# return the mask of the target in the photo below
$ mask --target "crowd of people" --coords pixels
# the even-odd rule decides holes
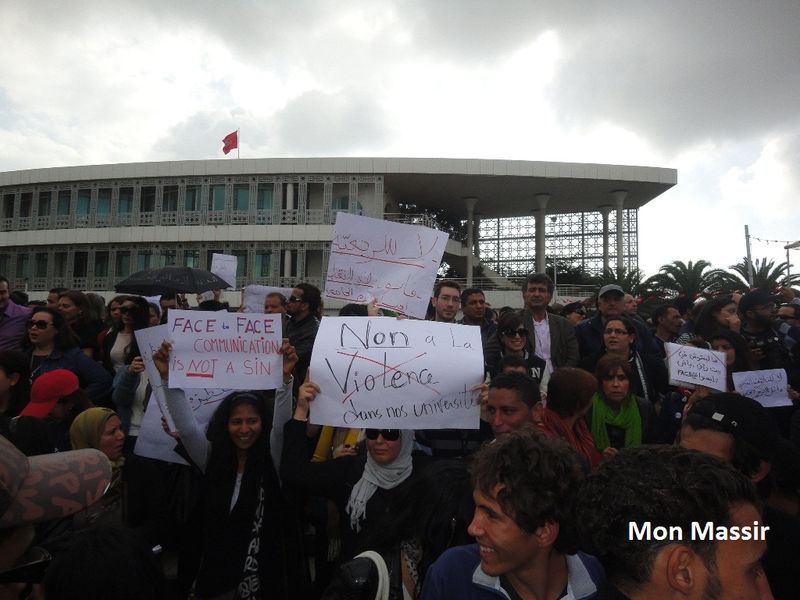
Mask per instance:
[[[183,390],[166,386],[171,347],[166,341],[152,357],[163,382],[149,382],[135,332],[167,321],[169,309],[188,308],[182,295],[166,295],[157,300],[120,294],[107,303],[99,295],[57,288],[42,302],[30,302],[0,277],[0,598],[157,598],[240,599],[271,598],[513,599],[670,598],[796,598],[800,592],[800,299],[789,289],[694,299],[666,299],[645,319],[638,313],[636,300],[617,285],[604,285],[591,300],[554,305],[554,285],[547,275],[533,272],[522,284],[521,308],[488,306],[483,290],[444,280],[435,283],[427,319],[481,329],[486,382],[473,390],[480,405],[480,428],[420,430],[335,428],[308,423],[320,388],[308,371],[323,309],[320,289],[300,281],[289,296],[267,294],[263,311],[281,316],[283,380],[278,390],[235,391],[220,401],[206,430],[200,427]],[[722,351],[727,369],[726,392],[669,379],[667,343]],[[163,434],[183,461],[165,462],[136,454],[136,445],[154,387],[164,384],[171,425],[163,419]],[[769,408],[736,392],[733,373],[783,368],[788,380],[785,406]],[[343,307],[342,316],[379,316],[375,303]],[[236,310],[212,295],[198,299],[200,310]]]

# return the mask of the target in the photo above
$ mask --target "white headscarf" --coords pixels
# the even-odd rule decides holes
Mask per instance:
[[[368,451],[365,467],[362,476],[353,488],[345,511],[350,515],[350,525],[356,532],[360,531],[360,520],[365,516],[366,504],[378,488],[391,489],[397,486],[408,478],[412,472],[412,460],[411,456],[414,436],[412,430],[401,430],[401,447],[398,456],[390,463],[386,465],[379,465]]]

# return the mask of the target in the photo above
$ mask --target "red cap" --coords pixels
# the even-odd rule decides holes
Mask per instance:
[[[51,413],[58,400],[74,392],[79,389],[79,382],[77,376],[71,371],[64,369],[58,369],[44,373],[33,382],[30,393],[30,401],[21,412],[19,416],[30,416],[38,418],[45,418]]]

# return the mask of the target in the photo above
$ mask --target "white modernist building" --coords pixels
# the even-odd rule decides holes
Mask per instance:
[[[10,280],[13,288],[41,292],[57,286],[83,290],[109,291],[117,281],[140,269],[176,264],[207,268],[214,252],[239,256],[238,283],[288,286],[301,279],[322,287],[336,213],[340,211],[440,227],[442,214],[456,229],[444,259],[469,281],[478,259],[491,273],[506,274],[544,268],[545,253],[582,264],[591,273],[608,266],[638,265],[637,209],[677,183],[676,170],[649,167],[495,160],[399,158],[296,158],[292,159],[236,159],[135,163],[35,169],[0,173],[0,272]]]

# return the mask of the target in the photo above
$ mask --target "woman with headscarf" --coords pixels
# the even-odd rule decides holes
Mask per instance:
[[[281,478],[286,486],[309,494],[323,496],[334,501],[345,524],[342,528],[342,559],[353,557],[358,537],[368,534],[388,511],[391,497],[409,484],[416,465],[411,455],[413,447],[413,431],[393,429],[366,429],[366,452],[362,453],[354,448],[333,461],[311,463],[306,441],[306,429],[310,404],[320,391],[317,384],[307,381],[300,387],[294,417],[285,426],[283,456],[281,466]]]
[[[108,408],[93,407],[83,411],[74,420],[70,428],[70,440],[72,449],[94,448],[104,453],[112,464],[112,482],[100,501],[77,514],[74,521],[78,528],[99,525],[125,525],[137,531],[150,548],[163,543],[169,528],[169,504],[163,492],[165,487],[159,480],[159,473],[155,466],[146,459],[135,455],[125,457],[122,452],[125,436],[119,416]]]
[[[212,599],[253,599],[262,597],[262,589],[271,598],[292,598],[290,588],[298,583],[293,561],[292,516],[283,498],[277,473],[282,449],[283,424],[290,418],[292,397],[292,371],[298,359],[294,349],[285,338],[281,350],[283,357],[283,385],[276,390],[271,430],[267,426],[269,419],[263,394],[259,391],[237,391],[226,397],[216,410],[206,432],[202,431],[182,390],[166,387],[167,404],[187,456],[204,475],[203,490],[203,541],[201,566],[194,583],[193,597]],[[171,346],[165,343],[154,355],[154,362],[164,380],[167,376]]]

